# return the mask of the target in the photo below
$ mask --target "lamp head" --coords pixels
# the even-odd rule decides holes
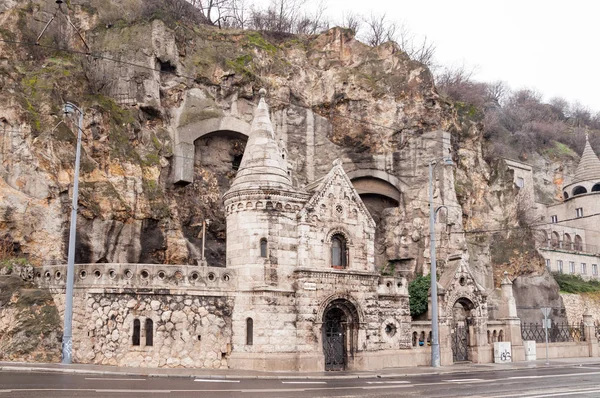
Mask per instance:
[[[443,165],[448,166],[453,166],[454,164],[451,158],[449,157],[447,158],[442,159]]]

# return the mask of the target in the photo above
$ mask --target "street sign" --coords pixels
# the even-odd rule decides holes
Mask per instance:
[[[545,318],[547,318],[550,314],[552,309],[547,307],[543,307],[545,308],[541,308],[541,310]]]

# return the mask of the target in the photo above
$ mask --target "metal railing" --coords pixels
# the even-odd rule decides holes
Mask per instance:
[[[574,342],[585,341],[585,328],[583,322],[579,323],[553,323],[551,327],[548,330],[548,341],[553,343],[556,342]],[[541,343],[545,342],[545,332],[542,324],[534,323],[525,323],[521,325],[522,340],[534,340],[537,342]],[[598,335],[599,330],[597,326],[596,332]]]

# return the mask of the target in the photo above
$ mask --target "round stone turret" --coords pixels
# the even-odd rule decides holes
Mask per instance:
[[[586,135],[586,144],[574,177],[572,182],[563,188],[563,198],[566,200],[571,199],[575,196],[591,193],[600,193],[600,160],[591,147],[588,137]]]
[[[225,199],[235,192],[246,190],[266,189],[271,190],[292,190],[292,184],[288,173],[284,150],[280,146],[275,138],[274,130],[269,115],[269,110],[265,100],[266,90],[262,89],[258,92],[261,97],[255,112],[249,137],[239,169],[230,189],[225,195]]]

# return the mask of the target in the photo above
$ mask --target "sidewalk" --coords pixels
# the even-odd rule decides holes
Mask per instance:
[[[545,365],[545,360],[499,364],[474,364],[468,363],[445,366],[438,368],[422,367],[389,368],[376,371],[311,372],[266,372],[225,369],[221,370],[197,369],[143,368],[136,368],[81,364],[73,364],[69,365],[57,364],[6,362],[0,362],[0,371],[43,372],[51,372],[73,374],[115,375],[128,376],[161,377],[211,378],[218,379],[341,379],[364,378],[385,378],[437,374],[468,373],[483,371],[513,370],[522,369],[592,365],[598,365],[600,371],[600,358],[582,357],[584,358],[568,358],[551,360],[549,365]]]

